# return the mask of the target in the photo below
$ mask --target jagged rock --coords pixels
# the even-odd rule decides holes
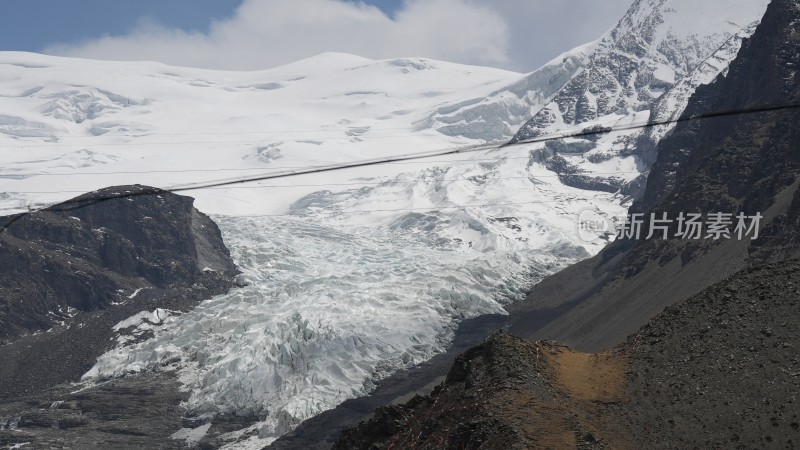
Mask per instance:
[[[223,285],[236,271],[218,229],[209,218],[192,207],[193,199],[142,186],[125,186],[103,189],[38,212],[23,215],[0,218],[0,223],[6,224],[0,237],[0,338],[9,340],[21,334],[48,329],[74,313],[98,310],[123,301],[139,288],[169,288],[173,286]]]
[[[738,8],[726,8],[722,3],[706,2],[689,7],[666,0],[636,0],[616,27],[594,43],[581,63],[582,67],[549,98],[545,99],[527,122],[521,126],[510,142],[517,143],[543,136],[567,131],[586,133],[579,139],[564,139],[546,142],[557,154],[567,157],[571,165],[587,169],[584,175],[576,176],[560,171],[557,165],[549,168],[559,174],[562,183],[575,188],[616,192],[623,189],[622,195],[636,199],[642,194],[642,189],[624,189],[625,182],[633,182],[633,177],[621,174],[624,179],[616,179],[603,173],[592,174],[592,169],[600,163],[617,158],[645,176],[656,157],[656,144],[674,128],[672,123],[641,128],[628,126],[644,123],[662,123],[679,118],[693,92],[724,72],[739,50],[742,40],[752,34],[767,2],[751,2]],[[697,21],[694,14],[707,16],[708,21]],[[606,133],[619,125],[623,130]]]

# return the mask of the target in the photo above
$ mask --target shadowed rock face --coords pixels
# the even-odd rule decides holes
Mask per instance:
[[[8,224],[0,237],[0,339],[13,339],[21,334],[45,330],[77,313],[104,309],[114,304],[136,300],[130,297],[137,289],[189,287],[221,288],[237,272],[216,224],[192,206],[193,198],[168,193],[152,188],[137,185],[108,188],[84,195],[42,211],[25,215],[0,218],[0,223]]]
[[[767,219],[768,223],[757,241],[751,242],[750,255],[762,260],[774,259],[774,255],[758,255],[758,248],[773,247],[783,257],[797,256],[800,219],[800,197],[795,183],[800,175],[800,107],[786,110],[736,115],[684,123],[658,147],[658,158],[652,167],[643,198],[632,206],[632,212],[668,212],[672,218],[680,211],[766,213],[770,207],[779,206]],[[800,18],[800,3],[794,0],[773,1],[755,34],[743,42],[742,48],[725,77],[720,77],[712,84],[698,87],[685,111],[684,117],[716,111],[734,111],[760,107],[800,103],[800,83],[796,71],[796,63],[800,58],[799,35],[793,23]],[[637,246],[637,254],[657,243],[647,242]]]
[[[0,235],[0,393],[0,399],[35,396],[56,385],[76,381],[94,365],[96,358],[116,344],[114,325],[135,314],[160,308],[185,312],[204,299],[227,292],[233,285],[237,271],[215,223],[192,206],[193,198],[168,193],[154,188],[136,185],[106,188],[31,214],[0,218],[6,227]]]

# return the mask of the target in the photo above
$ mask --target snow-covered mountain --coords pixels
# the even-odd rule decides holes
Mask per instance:
[[[488,142],[504,143],[513,137],[522,124],[529,120],[544,104],[563,88],[565,84],[581,72],[588,63],[589,55],[597,49],[597,42],[592,42],[564,53],[533,72],[485,96],[470,98],[438,107],[424,120],[418,123],[419,128],[433,128],[446,135],[482,139]]]
[[[417,129],[413,124],[438,105],[469,95],[483,95],[520,77],[517,73],[490,68],[466,66],[417,58],[375,61],[347,54],[325,54],[274,69],[243,73],[170,67],[154,63],[104,62],[5,52],[0,54],[0,192],[4,192],[2,207],[25,211],[29,202],[53,202],[104,186],[137,182],[165,187],[200,181],[239,178],[281,169],[340,162],[471,144],[474,140],[448,137],[429,129]],[[281,211],[294,199],[319,188],[308,185],[294,190],[256,189],[209,190],[194,192],[200,208],[213,213],[246,214]],[[351,172],[345,177],[310,177],[291,184],[318,184],[352,178]]]
[[[439,107],[418,125],[423,128],[432,128],[449,135],[484,139],[499,142],[518,142],[571,129],[587,129],[644,123],[650,120],[665,120],[679,116],[697,86],[708,83],[725,70],[738,51],[742,39],[751,35],[770,0],[710,0],[699,2],[683,0],[636,0],[618,24],[597,40],[562,54],[537,70],[487,96],[469,99]],[[608,176],[619,161],[634,155],[637,162],[626,165],[644,173],[655,157],[647,151],[673,126],[667,125],[648,129],[611,133],[594,138],[563,140],[548,146],[548,166],[563,176],[561,181],[580,187],[617,191],[635,178],[624,174]]]
[[[527,287],[548,273],[598,252],[614,233],[607,227],[580,229],[578,217],[605,218],[624,215],[628,192],[619,188],[641,176],[649,166],[637,144],[664,136],[669,126],[646,132],[614,132],[590,139],[565,139],[336,172],[192,191],[199,209],[213,214],[247,284],[182,315],[163,311],[140,315],[120,325],[119,347],[105,354],[84,378],[89,383],[144,370],[175,370],[192,395],[186,405],[191,414],[211,418],[220,413],[260,416],[262,422],[228,436],[231,448],[258,448],[308,418],[349,398],[367,393],[376,381],[398,369],[424,360],[445,349],[462,319],[503,310],[503,305],[522,297]],[[694,89],[723,72],[765,8],[768,0],[727,1],[637,0],[618,25],[598,40],[570,51],[529,75],[415,58],[375,61],[350,55],[326,54],[275,69],[242,73],[170,67],[160,64],[92,61],[0,52],[0,208],[14,213],[108,185],[140,183],[168,188],[199,182],[234,179],[306,167],[509,139],[526,120],[515,141],[573,127],[608,126],[679,115]],[[150,340],[132,339],[152,333]]]
[[[512,138],[511,142],[519,142],[571,128],[593,129],[632,125],[677,118],[683,111],[691,94],[700,85],[708,83],[725,70],[736,55],[743,39],[752,35],[770,0],[717,0],[698,2],[683,0],[636,0],[618,24],[592,45],[592,49],[576,74],[527,121]],[[657,141],[673,128],[671,124],[657,127],[636,129],[577,139],[564,140],[548,147],[555,152],[548,165],[562,175],[562,181],[571,185],[618,190],[635,195],[643,180],[633,183],[630,177],[593,174],[620,160],[634,158],[640,171],[645,172],[656,158],[651,151]]]
[[[759,21],[770,0],[753,0],[692,2],[684,0],[637,0],[618,24],[597,42],[580,72],[568,82],[518,131],[513,140],[520,141],[576,125],[606,123],[611,119],[649,111],[655,101],[686,77],[693,76],[697,82],[711,81],[697,77],[696,71],[708,72],[712,78],[728,65],[703,64],[711,58],[728,62],[737,52],[728,50],[731,46],[738,47],[738,42],[753,31],[750,27]]]

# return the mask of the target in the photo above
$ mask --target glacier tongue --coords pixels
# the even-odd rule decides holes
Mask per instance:
[[[259,437],[251,437],[253,446],[264,445],[305,420],[346,400],[369,392],[377,381],[399,369],[424,361],[446,349],[460,320],[485,314],[504,313],[503,305],[524,298],[526,288],[551,272],[598,251],[609,235],[582,241],[575,219],[586,208],[605,214],[623,214],[617,195],[565,187],[542,165],[527,159],[532,149],[517,147],[475,156],[473,160],[387,179],[372,186],[339,193],[318,193],[295,202],[290,215],[239,217],[215,216],[247,285],[204,302],[190,312],[165,317],[161,324],[153,324],[154,337],[144,342],[120,338],[120,346],[103,355],[83,379],[90,383],[141,371],[175,370],[191,395],[187,403],[190,415],[211,418],[218,414],[254,415],[263,419],[256,427]]]
[[[399,368],[422,362],[445,348],[459,319],[503,311],[501,304],[523,296],[524,289],[537,277],[565,261],[555,257],[536,265],[527,257],[527,265],[519,266],[512,260],[463,250],[386,230],[366,229],[347,230],[289,217],[216,217],[248,285],[205,302],[191,312],[167,318],[151,340],[109,351],[83,379],[98,380],[140,371],[177,368],[183,383],[192,393],[188,403],[190,414],[210,416],[223,413],[264,416],[261,437],[276,437],[310,417],[349,398],[367,393],[376,381]]]

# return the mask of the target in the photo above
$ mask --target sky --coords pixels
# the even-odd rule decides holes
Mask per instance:
[[[158,61],[173,65],[234,70],[252,70],[270,68],[325,52],[343,52],[376,59],[407,57],[424,57],[460,63],[483,65],[524,72],[534,70],[562,52],[595,39],[617,23],[633,0],[209,0],[79,0],[0,0],[0,51],[27,51],[57,55],[102,59]]]

